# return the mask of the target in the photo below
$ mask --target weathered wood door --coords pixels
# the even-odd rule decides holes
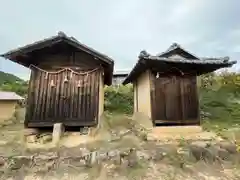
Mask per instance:
[[[183,76],[179,79],[180,83],[181,94],[182,112],[182,118],[183,122],[196,123],[196,124],[199,123],[199,105],[197,87],[197,81],[196,76]]]
[[[86,73],[82,74],[73,72],[69,70],[61,71],[57,73],[48,73],[38,70],[34,70],[32,78],[32,85],[30,85],[30,95],[29,104],[35,104],[31,107],[29,107],[30,112],[26,117],[26,121],[28,126],[51,126],[55,123],[59,122],[63,123],[68,126],[92,126],[97,123],[98,111],[99,83],[99,71],[95,71],[88,74]]]
[[[159,120],[160,122],[164,122],[173,123],[181,119],[181,105],[180,96],[179,81],[176,80],[175,77],[169,76],[159,76],[161,77],[155,79],[155,96],[156,98],[154,102],[156,103],[152,105],[155,106],[155,113],[154,111],[155,116],[154,120]]]
[[[154,91],[152,94],[152,102],[153,100],[152,106],[153,110],[152,111],[153,120],[157,123],[176,124],[182,124],[195,123],[198,119],[198,103],[197,90],[195,85],[196,81],[193,80],[197,78],[195,76],[191,77],[175,76],[160,76],[153,81],[156,83],[152,84],[155,86]]]

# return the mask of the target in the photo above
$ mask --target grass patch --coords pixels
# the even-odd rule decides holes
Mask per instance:
[[[240,125],[236,124],[232,124],[230,123],[217,120],[205,120],[202,125],[203,129],[207,131],[212,131],[216,133],[216,134],[224,139],[239,142],[240,144]]]

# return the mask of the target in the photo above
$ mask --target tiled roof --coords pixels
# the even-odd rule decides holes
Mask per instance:
[[[64,32],[59,31],[57,35],[38,41],[35,42],[13,50],[9,51],[6,53],[0,55],[1,56],[9,59],[10,58],[11,60],[11,55],[17,53],[22,52],[20,53],[27,51],[25,52],[33,51],[36,49],[37,49],[48,46],[49,44],[58,42],[63,41],[67,41],[65,42],[69,43],[77,48],[85,51],[91,54],[93,54],[100,58],[108,63],[112,63],[114,62],[111,58],[106,55],[99,52],[90,47],[85,45],[85,44],[79,42],[76,38],[67,36]]]
[[[14,92],[10,92],[0,91],[0,100],[23,100],[24,98],[18,95]]]
[[[155,66],[159,66],[156,68],[160,69],[164,67],[167,68],[171,68],[171,66],[181,66],[178,68],[186,69],[184,70],[189,71],[188,68],[191,67],[192,71],[191,73],[195,73],[196,75],[200,75],[205,73],[212,72],[221,68],[231,67],[233,65],[237,63],[237,61],[230,61],[229,58],[230,57],[214,58],[183,58],[177,56],[169,57],[164,57],[160,55],[155,55],[157,56],[150,55],[147,51],[143,50],[144,51],[141,51],[138,57],[138,61],[133,68],[124,81],[123,84],[128,84],[126,83],[132,82],[144,71],[149,68],[153,68]],[[172,48],[179,47],[177,46],[170,48],[170,51],[172,51]],[[190,55],[192,56],[190,57],[196,57],[194,56]]]
[[[140,52],[139,59],[153,60],[157,60],[162,61],[174,63],[180,63],[197,64],[221,64],[232,65],[238,63],[235,61],[229,61],[229,57],[213,58],[206,58],[192,59],[178,58],[174,58],[168,57],[168,58],[156,56],[153,56],[148,53],[145,50]]]
[[[114,75],[128,74],[129,74],[130,70],[116,70],[115,72],[114,70]]]
[[[199,57],[198,57],[194,54],[190,52],[185,49],[180,45],[177,43],[173,43],[167,50],[161,53],[158,53],[156,56],[162,57],[166,54],[177,49],[181,49],[183,51],[187,53],[193,57],[196,57],[194,58],[199,59]]]
[[[180,63],[197,64],[226,64],[231,65],[236,64],[236,61],[229,61],[229,59],[228,57],[218,58],[207,58],[195,59],[191,59],[175,58],[164,58],[156,56],[149,56],[147,57],[143,57],[143,59],[156,60],[175,63]]]

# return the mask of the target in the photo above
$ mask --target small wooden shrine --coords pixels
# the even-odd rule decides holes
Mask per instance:
[[[29,85],[26,115],[25,120],[25,126],[30,127],[51,127],[56,123],[62,123],[67,126],[94,126],[98,124],[99,117],[103,113],[104,103],[104,84],[111,85],[113,71],[114,61],[110,58],[90,48],[76,40],[74,37],[69,37],[61,31],[57,35],[25,46],[8,52],[1,56],[5,58],[22,65],[31,69],[31,75]]]
[[[230,62],[228,57],[220,58],[200,58],[185,50],[178,44],[174,43],[164,52],[155,56],[152,56],[145,51],[140,52],[138,61],[122,84],[133,83],[134,87],[134,111],[143,113],[152,119],[154,125],[158,124],[167,125],[188,125],[192,124],[196,125],[200,124],[199,109],[199,104],[197,86],[197,76],[206,73],[212,72],[218,69],[232,66],[237,61],[232,61]]]

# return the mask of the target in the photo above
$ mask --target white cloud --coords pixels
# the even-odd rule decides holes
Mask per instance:
[[[168,24],[177,25],[185,24],[186,20],[192,16],[196,15],[204,6],[205,5],[207,5],[207,1],[205,0],[180,0],[182,1],[177,1],[177,3],[175,3],[174,2],[172,10],[171,8],[169,12],[169,17],[167,17],[167,22]]]
[[[240,2],[232,0],[226,1],[212,0],[171,0],[167,1],[163,0],[124,0],[120,1],[104,0],[99,1],[89,0],[72,0],[74,1],[54,0],[50,1],[44,0],[36,2],[25,0],[24,2],[9,0],[2,4],[3,7],[0,13],[0,21],[1,25],[0,32],[0,53],[16,47],[30,43],[55,34],[60,30],[64,31],[69,35],[74,36],[80,41],[93,48],[106,54],[115,59],[115,69],[127,69],[132,68],[137,59],[139,52],[144,49],[154,54],[165,50],[171,43],[175,42],[179,43],[188,50],[199,56],[229,56],[236,59],[240,58],[239,50],[240,22],[237,16],[240,9]],[[11,64],[6,61],[2,61],[0,65],[0,70],[7,71],[13,73],[20,71],[20,74],[29,72],[20,66]],[[8,13],[10,10],[15,13]]]

